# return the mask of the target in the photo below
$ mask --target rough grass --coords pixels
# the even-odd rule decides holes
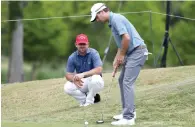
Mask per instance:
[[[102,98],[102,102],[86,108],[80,108],[75,100],[67,95],[63,91],[63,86],[66,81],[64,78],[20,83],[2,85],[2,125],[5,127],[54,127],[79,127],[84,126],[84,120],[86,119],[89,123],[88,127],[109,127],[112,120],[112,116],[120,112],[121,110],[119,88],[117,84],[117,79],[120,73],[117,73],[117,78],[111,83],[111,74],[106,72],[103,76],[105,81],[105,89],[100,93]],[[135,126],[147,127],[165,127],[169,126],[176,127],[180,126],[191,127],[195,126],[195,66],[184,66],[186,67],[181,67],[161,69],[148,69],[142,70],[136,83],[136,105],[137,117]],[[104,109],[104,117],[105,123],[101,125],[95,124],[95,121],[101,118],[102,109]],[[108,102],[104,108],[106,98],[105,98],[108,94]],[[110,94],[108,90],[110,83],[112,85]]]

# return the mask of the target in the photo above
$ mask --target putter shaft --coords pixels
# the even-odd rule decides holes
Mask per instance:
[[[106,94],[106,101],[103,108],[102,109],[102,115],[101,113],[102,118],[101,121],[105,121],[104,120],[104,115],[103,117],[105,107],[107,103],[108,97],[108,93],[110,93],[111,88],[113,81],[115,77],[115,75],[117,71],[117,67],[113,69],[115,70],[112,72],[112,78],[109,86],[108,91]],[[103,123],[104,122],[102,122],[102,123]]]

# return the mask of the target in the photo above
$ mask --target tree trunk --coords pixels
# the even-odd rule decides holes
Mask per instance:
[[[9,32],[11,44],[11,51],[9,61],[8,79],[9,84],[10,83],[17,82],[21,82],[24,80],[23,75],[24,77],[23,70],[23,24],[21,20],[20,21],[10,22],[10,30]],[[21,19],[22,17],[22,11],[21,2],[19,1],[10,1],[9,4],[9,19]]]

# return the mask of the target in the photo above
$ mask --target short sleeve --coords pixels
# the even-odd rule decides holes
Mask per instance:
[[[127,29],[125,25],[124,21],[121,21],[123,20],[119,17],[116,17],[114,21],[114,27],[119,35],[124,35],[122,34],[128,33]]]
[[[102,62],[99,54],[96,50],[92,53],[92,59],[94,67],[94,68],[102,66]]]
[[[66,72],[73,73],[74,73],[75,69],[75,65],[73,59],[73,57],[71,55],[68,59],[66,67]]]

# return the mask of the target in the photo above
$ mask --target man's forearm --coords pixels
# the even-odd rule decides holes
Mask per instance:
[[[120,55],[121,55],[125,56],[128,49],[129,44],[129,40],[125,38],[123,38],[121,44],[122,42],[121,46]]]
[[[85,72],[83,72],[84,76],[87,77],[91,76],[95,74],[101,74],[102,70],[102,67],[99,67],[95,68],[89,71]]]
[[[88,77],[96,74],[98,74],[96,75],[101,74],[102,70],[102,67],[99,67],[95,68],[89,71],[81,73],[79,73],[85,75],[82,77]],[[75,76],[74,72],[73,74],[71,73],[69,73],[65,75],[66,79],[69,81],[73,82]]]
[[[114,64],[115,62],[116,60],[117,62],[117,57],[119,56],[121,51],[120,48],[118,48],[117,53],[114,59]]]
[[[73,82],[75,74],[66,74],[65,76],[68,81]]]
[[[120,55],[125,56],[128,49],[130,40],[130,36],[128,34],[124,34],[123,36],[122,34],[122,39],[121,46]]]

